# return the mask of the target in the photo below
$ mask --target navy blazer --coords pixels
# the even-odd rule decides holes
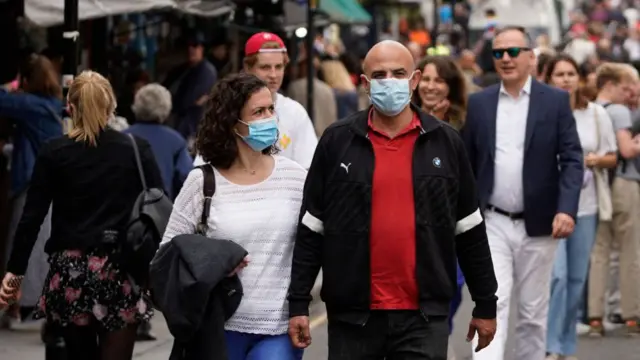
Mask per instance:
[[[526,229],[529,236],[549,236],[552,232],[552,223],[556,213],[564,213],[576,218],[583,179],[583,154],[574,118],[572,113],[568,92],[532,80],[530,99],[526,128],[523,171],[522,177],[524,196],[524,217]],[[494,166],[496,143],[496,122],[500,83],[470,95],[465,126],[461,132],[476,179],[481,209],[486,209],[494,187]]]

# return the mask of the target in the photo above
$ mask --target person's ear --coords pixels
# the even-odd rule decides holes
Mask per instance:
[[[420,81],[421,77],[421,71],[418,69],[416,69],[413,73],[411,78],[410,79],[410,87],[411,91],[415,91]]]
[[[361,81],[361,82],[366,91],[367,94],[370,94],[370,81],[366,75],[362,74],[360,75]]]

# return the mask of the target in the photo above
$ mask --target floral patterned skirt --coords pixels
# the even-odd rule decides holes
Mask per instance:
[[[149,320],[153,315],[153,308],[142,292],[136,292],[126,274],[120,270],[117,264],[108,260],[116,254],[115,250],[101,250],[85,251],[69,250],[52,254],[49,259],[50,267],[34,318],[45,318],[50,322],[57,323],[63,326],[71,324],[79,326],[85,326],[96,323],[100,325],[101,330],[109,332],[120,330],[130,325]]]

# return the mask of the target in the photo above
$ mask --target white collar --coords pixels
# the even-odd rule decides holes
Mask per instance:
[[[531,91],[532,83],[532,76],[529,75],[523,87],[520,91],[520,95],[525,94],[530,95]],[[509,95],[504,86],[504,82],[501,82],[500,89],[500,93],[503,94]]]

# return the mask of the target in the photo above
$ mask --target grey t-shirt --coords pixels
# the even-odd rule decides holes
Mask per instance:
[[[605,107],[612,121],[615,132],[622,129],[629,129],[632,125],[632,114],[629,108],[623,105],[617,104],[611,104]],[[625,172],[622,171],[623,167],[622,161],[618,166],[616,173],[616,176],[626,179],[640,181],[640,174],[632,162],[628,161],[626,163]],[[598,102],[603,106],[606,104],[602,102]]]

